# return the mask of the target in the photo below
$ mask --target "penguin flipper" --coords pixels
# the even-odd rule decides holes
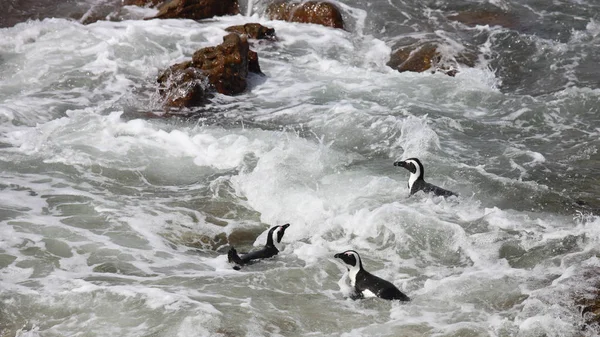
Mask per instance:
[[[235,248],[233,247],[232,246],[228,252],[228,262],[233,265],[233,269],[238,270],[242,269],[241,268],[241,267],[244,263],[240,257],[239,256]]]
[[[355,287],[349,295],[349,298],[353,300],[357,300],[365,298],[364,297],[363,293],[356,288]]]

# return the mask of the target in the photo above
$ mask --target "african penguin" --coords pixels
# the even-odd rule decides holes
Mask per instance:
[[[422,164],[419,159],[415,158],[410,158],[403,161],[395,162],[393,166],[399,166],[403,167],[409,171],[410,175],[408,183],[409,191],[410,189],[410,196],[419,191],[423,191],[426,193],[432,192],[436,195],[445,197],[452,196],[459,196],[455,193],[431,184],[424,181],[424,168]]]
[[[342,253],[335,254],[333,258],[338,258],[344,263],[348,270],[348,275],[350,279],[351,285],[354,289],[354,294],[350,297],[353,299],[368,297],[377,297],[389,300],[411,301],[409,297],[403,293],[391,283],[367,272],[363,267],[359,254],[353,250],[348,250]]]
[[[240,257],[234,247],[231,247],[228,253],[228,262],[233,265],[234,270],[240,270],[243,265],[254,263],[251,260],[269,258],[278,254],[282,249],[281,241],[286,230],[291,224],[284,224],[286,225],[272,227],[268,232],[266,245],[262,249],[248,253]]]

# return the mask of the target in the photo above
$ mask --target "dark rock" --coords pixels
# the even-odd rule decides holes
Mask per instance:
[[[224,37],[221,45],[214,47],[204,48],[195,52],[193,56],[192,61],[195,67],[202,70],[208,77],[210,82],[218,92],[227,95],[231,95],[238,94],[244,91],[246,87],[246,79],[248,72],[248,58],[249,46],[246,36],[232,33]]]
[[[259,62],[258,59],[258,55],[255,51],[249,50],[248,55],[248,71],[254,73],[259,74],[263,74],[260,68]]]
[[[191,61],[175,64],[161,74],[157,80],[159,87],[158,91],[167,107],[183,107],[198,106],[205,102],[209,85],[218,92],[227,95],[234,95],[243,92],[246,88],[247,84],[246,80],[249,69],[260,72],[257,53],[249,51],[248,42],[246,36],[232,33],[224,37],[221,45],[201,49],[195,52]]]
[[[333,4],[328,2],[314,1],[309,1],[302,3],[297,3],[275,2],[270,4],[267,9],[268,16],[273,20],[280,20],[292,22],[319,24],[330,27],[344,29],[344,24],[340,10]]]
[[[201,105],[206,99],[206,91],[205,89],[208,85],[206,75],[200,70],[194,67],[192,61],[188,61],[182,63],[176,64],[172,66],[160,75],[157,81],[159,84],[159,93],[163,98],[165,106],[178,108]]]
[[[126,6],[132,6],[147,7],[145,6],[152,7],[156,7],[161,4],[165,2],[167,0],[123,0],[123,5]]]
[[[215,236],[205,235],[207,234],[201,234],[189,231],[190,232],[184,232],[179,239],[185,246],[191,247],[199,249],[211,250],[215,251],[227,243],[227,238],[225,233],[220,233]]]
[[[477,57],[474,53],[465,52],[450,58],[444,58],[440,52],[437,44],[429,42],[426,43],[402,47],[393,52],[387,65],[400,72],[410,71],[415,72],[422,72],[428,70],[442,72],[450,76],[455,76],[458,72],[457,67],[458,63],[471,67],[475,65]]]
[[[266,27],[261,25],[257,23],[250,23],[243,25],[233,26],[226,28],[226,31],[238,34],[246,34],[249,38],[258,39],[265,39],[272,40],[276,39],[275,32],[273,28]],[[262,74],[258,60],[258,56],[256,52],[249,50],[248,55],[248,71],[253,73]]]
[[[577,282],[577,287],[575,287],[573,297],[574,302],[579,309],[584,321],[583,329],[592,331],[600,329],[600,269],[593,267],[583,272],[578,278],[579,274],[574,276]]]
[[[160,11],[154,18],[164,19],[179,18],[198,20],[220,16],[233,15],[240,14],[237,0],[171,0],[160,7]]]
[[[409,71],[416,72],[422,72],[431,68],[441,60],[441,55],[438,51],[436,45],[432,44],[426,44],[415,48],[411,47],[402,48],[394,52],[391,56],[390,60],[387,65],[401,72]]]
[[[228,241],[229,245],[237,247],[252,246],[256,239],[264,230],[264,228],[257,227],[259,228],[238,228],[234,230],[230,233],[228,237]]]
[[[483,25],[496,26],[500,26],[513,29],[519,26],[519,19],[509,13],[498,11],[481,10],[479,11],[462,11],[447,17],[450,20],[457,21],[469,26]]]
[[[249,38],[256,39],[260,39],[275,40],[275,29],[263,26],[257,23],[249,23],[244,25],[232,26],[225,29],[226,31],[239,34],[246,34]]]

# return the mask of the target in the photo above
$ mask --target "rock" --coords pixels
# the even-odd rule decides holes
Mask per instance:
[[[245,34],[249,37],[255,39],[261,39],[274,40],[276,39],[275,32],[273,28],[266,27],[261,25],[257,23],[249,23],[244,25],[232,26],[225,29],[226,31],[238,34]],[[258,60],[258,56],[256,52],[249,50],[248,57],[248,71],[253,73],[262,74]]]
[[[126,6],[132,6],[147,7],[145,6],[151,7],[155,7],[165,2],[165,0],[123,0],[123,5]]]
[[[455,76],[458,71],[457,68],[458,63],[471,67],[475,65],[477,55],[467,52],[457,55],[450,59],[444,58],[440,52],[438,46],[434,43],[428,42],[420,45],[414,45],[400,48],[392,53],[387,65],[401,72],[409,71],[416,72],[422,72],[428,70],[442,72],[450,76]]]
[[[232,26],[225,29],[226,31],[239,34],[246,34],[249,38],[256,39],[260,39],[273,40],[276,38],[275,33],[275,29],[263,26],[257,23],[249,23],[244,25]]]
[[[340,10],[333,4],[328,2],[315,1],[311,1],[300,3],[288,3],[279,1],[270,4],[267,9],[268,16],[273,20],[280,20],[292,22],[319,24],[330,27],[344,29],[344,24]]]
[[[171,0],[160,7],[160,11],[154,18],[164,19],[179,18],[198,20],[215,17],[216,16],[235,15],[240,13],[237,0]]]
[[[387,65],[401,72],[409,71],[416,72],[422,72],[429,69],[441,60],[441,54],[437,51],[437,47],[433,44],[426,44],[416,48],[407,47],[398,50],[393,53]]]
[[[216,251],[227,243],[227,239],[225,233],[220,233],[215,236],[212,236],[204,234],[194,233],[196,232],[183,232],[179,240],[186,246],[191,247],[199,249],[203,249]]]
[[[252,246],[256,239],[264,230],[264,228],[258,228],[252,227],[254,228],[239,228],[234,230],[230,233],[228,237],[228,241],[229,245],[236,247],[245,246]]]
[[[161,74],[157,80],[159,84],[158,92],[164,100],[164,105],[168,107],[187,107],[201,105],[207,99],[207,90],[211,85],[217,92],[227,95],[239,94],[245,90],[247,84],[246,79],[250,68],[254,71],[260,71],[257,54],[249,50],[248,42],[246,36],[233,33],[224,37],[221,45],[201,49],[195,52],[191,61],[175,64]],[[249,58],[253,59],[249,63]]]
[[[518,27],[519,23],[517,18],[509,13],[498,11],[480,10],[482,11],[462,11],[447,17],[450,20],[457,21],[469,26],[485,25],[494,26],[500,26],[513,29]]]
[[[589,330],[598,329],[600,325],[600,269],[596,268],[591,268],[583,273],[581,279],[577,280],[578,284],[576,292],[574,294],[574,302],[580,310],[582,316],[585,324],[583,328]]]
[[[192,61],[195,67],[202,70],[208,77],[210,82],[220,94],[231,95],[238,94],[244,91],[246,87],[246,79],[248,72],[248,58],[249,46],[246,36],[232,33],[224,37],[221,45],[213,47],[204,48],[195,52],[193,56]]]
[[[258,59],[258,55],[255,51],[249,50],[248,55],[248,71],[254,73],[262,75],[264,75],[261,70],[260,67]]]
[[[208,86],[208,79],[200,70],[194,67],[192,61],[188,61],[182,63],[176,64],[172,66],[160,75],[157,81],[159,84],[159,93],[163,98],[165,106],[178,108],[202,105],[206,99],[206,89]]]

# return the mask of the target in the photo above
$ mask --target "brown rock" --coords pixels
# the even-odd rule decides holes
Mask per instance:
[[[259,62],[258,59],[258,55],[255,51],[249,50],[248,55],[248,71],[254,73],[259,74],[263,74],[260,68]]]
[[[275,40],[275,29],[263,26],[257,23],[249,23],[244,25],[232,26],[225,29],[226,31],[239,34],[246,34],[249,38],[256,39],[260,39]]]
[[[477,58],[476,54],[469,52],[463,52],[453,57],[444,58],[438,49],[438,46],[434,43],[428,42],[426,43],[403,47],[393,52],[387,65],[401,72],[409,71],[416,72],[422,72],[428,70],[442,72],[450,76],[454,76],[458,73],[457,66],[459,63],[474,68]]]
[[[314,1],[310,1],[302,3],[292,3],[278,2],[272,3],[268,6],[267,11],[268,16],[273,20],[280,20],[292,22],[319,24],[330,27],[343,29],[344,25],[341,12],[334,4],[328,2]]]
[[[201,105],[207,98],[207,89],[209,84],[220,93],[227,95],[234,95],[244,91],[247,84],[246,79],[249,69],[260,72],[257,54],[249,50],[248,43],[246,36],[232,33],[224,37],[221,45],[201,49],[195,52],[191,61],[175,64],[161,74],[157,80],[159,84],[159,94],[163,97],[165,106],[172,107],[185,107]]]
[[[161,4],[166,1],[164,0],[123,0],[123,5],[128,6],[132,6],[147,7],[145,6],[151,7],[155,7],[160,4]]]
[[[229,245],[237,247],[240,246],[251,246],[259,235],[261,234],[264,229],[262,228],[238,228],[230,233],[228,237],[228,241]]]
[[[181,233],[181,237],[176,237],[170,238],[177,243],[180,243],[186,246],[200,249],[204,249],[216,251],[227,243],[227,238],[225,233],[220,233],[215,236],[210,236],[205,234],[201,234],[189,231]]]
[[[513,29],[518,27],[520,21],[516,17],[506,12],[494,11],[463,11],[446,17],[450,20],[457,21],[469,26],[483,25],[496,26],[500,26]]]
[[[401,72],[407,71],[422,72],[431,68],[441,60],[441,55],[437,50],[436,44],[426,44],[415,48],[408,47],[399,49],[393,53],[387,65]]]
[[[227,95],[232,95],[240,93],[244,91],[246,87],[246,79],[248,72],[248,56],[249,48],[246,36],[232,33],[224,37],[221,45],[214,47],[204,48],[195,52],[193,56],[192,61],[195,67],[202,70],[208,77],[210,82],[216,89],[220,93]]]
[[[154,17],[159,19],[180,18],[199,20],[209,18],[216,16],[234,15],[239,14],[239,8],[237,0],[170,0],[170,1],[161,6],[159,13]]]
[[[194,67],[192,61],[188,61],[182,63],[176,64],[172,66],[160,75],[157,81],[159,84],[159,94],[163,97],[165,106],[182,108],[181,107],[197,106],[202,104],[206,99],[206,93],[205,89],[208,85],[206,75],[200,70]]]

